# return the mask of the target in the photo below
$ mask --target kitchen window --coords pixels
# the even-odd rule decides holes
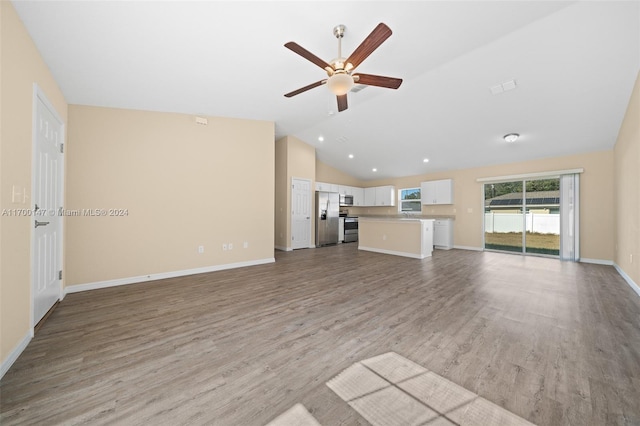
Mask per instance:
[[[400,189],[398,198],[400,202],[399,203],[399,213],[420,213],[422,209],[421,206],[421,187],[411,188]]]

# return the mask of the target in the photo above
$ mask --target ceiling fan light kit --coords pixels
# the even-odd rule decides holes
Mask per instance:
[[[334,26],[333,33],[338,40],[338,56],[329,63],[321,59],[294,42],[285,43],[285,47],[298,54],[326,71],[328,78],[308,85],[289,93],[285,94],[285,97],[292,97],[316,87],[326,84],[331,92],[337,96],[338,112],[345,111],[348,107],[347,93],[353,88],[355,83],[395,89],[401,85],[403,79],[366,74],[352,74],[356,67],[361,63],[393,33],[384,23],[380,23],[347,59],[342,57],[341,40],[344,36],[346,27],[342,25]]]
[[[333,94],[339,96],[344,95],[350,91],[354,84],[353,78],[345,72],[343,71],[335,74],[328,78],[327,85]]]

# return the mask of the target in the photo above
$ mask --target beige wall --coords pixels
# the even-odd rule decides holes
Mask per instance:
[[[357,187],[363,187],[368,186],[365,181],[362,181],[350,175],[328,165],[316,159],[316,181],[322,182]]]
[[[65,99],[10,2],[0,1],[0,189],[0,209],[31,209],[32,132],[33,84],[37,83],[67,125],[67,105]],[[31,284],[30,261],[31,221],[28,217],[0,216],[0,359],[4,362],[12,351],[30,333],[30,316]],[[12,190],[14,186],[21,192],[26,190],[26,203],[12,201]]]
[[[289,215],[285,212],[288,212],[289,189],[287,172],[288,170],[287,160],[288,136],[275,141],[275,206],[274,223],[275,227],[274,238],[274,247],[281,249],[287,249],[287,242],[291,240],[288,236]]]
[[[316,160],[315,155],[315,148],[292,136],[287,136],[276,141],[276,176],[277,184],[275,192],[276,196],[275,219],[276,228],[275,233],[275,247],[282,249],[288,249],[292,248],[291,239],[291,183],[293,178],[306,179],[311,180],[311,194],[315,193]],[[311,230],[311,244],[315,244],[315,227],[314,217],[312,213]],[[312,198],[312,212],[314,203],[314,198]]]
[[[274,208],[274,126],[273,122],[208,117],[208,125],[199,125],[191,115],[79,106],[70,106],[67,160],[67,210],[98,209],[128,209],[124,217],[66,217],[66,285],[82,284],[273,258]],[[223,243],[233,243],[233,250],[222,251]],[[198,253],[198,246],[204,246],[204,253]]]
[[[611,207],[613,203],[613,151],[605,151],[578,155],[545,159],[477,168],[366,182],[366,186],[393,185],[398,189],[418,186],[423,181],[452,178],[454,182],[454,205],[423,206],[422,214],[454,215],[454,244],[459,247],[482,248],[482,210],[483,204],[482,183],[475,182],[477,178],[540,172],[579,168],[585,168],[580,178],[580,202],[581,258],[612,261],[614,249],[614,228]],[[397,214],[397,207],[366,207],[364,208],[352,208],[354,214]]]
[[[640,287],[640,72],[635,84],[624,120],[622,124],[614,150],[615,164],[615,215],[616,219],[615,228],[616,244],[615,263]]]

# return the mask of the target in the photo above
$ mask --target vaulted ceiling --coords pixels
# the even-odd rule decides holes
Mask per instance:
[[[379,179],[609,149],[613,147],[640,65],[640,4],[635,1],[558,2],[554,1],[339,1],[255,1],[143,2],[125,1],[13,1],[15,7],[70,104],[88,105],[267,120],[276,122],[276,138],[291,134],[316,147],[318,159],[361,179]],[[282,46],[292,40],[328,62],[337,56],[337,41],[332,32],[335,25],[344,24],[343,54],[350,54],[380,21],[390,26],[394,34],[357,68],[359,72],[403,78],[404,82],[398,90],[371,87],[349,94],[349,109],[338,114],[335,97],[323,86],[287,99],[283,94],[326,77],[321,69]],[[502,136],[513,131],[522,137],[514,144],[504,143]]]

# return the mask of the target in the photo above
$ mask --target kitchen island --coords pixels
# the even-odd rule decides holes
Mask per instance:
[[[359,245],[357,249],[420,259],[432,256],[433,242],[434,219],[385,217],[359,217]]]

